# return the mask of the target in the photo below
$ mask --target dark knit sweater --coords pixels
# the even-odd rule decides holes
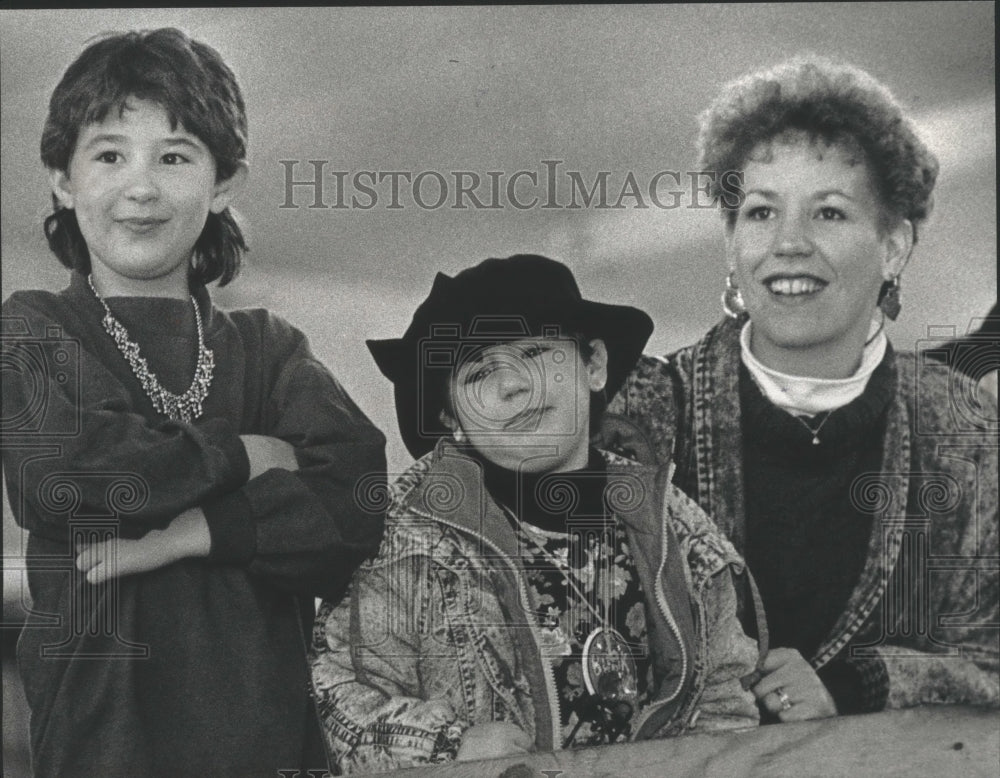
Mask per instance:
[[[604,494],[607,483],[606,465],[600,453],[592,448],[588,453],[588,464],[586,468],[557,474],[541,473],[519,473],[495,465],[471,449],[464,450],[482,465],[485,485],[496,502],[512,511],[522,520],[548,531],[567,531],[567,522],[572,521],[572,516],[594,518],[607,516]],[[572,499],[567,501],[568,494],[545,495],[544,482],[554,477],[572,490]]]
[[[871,377],[862,396],[831,413],[807,419],[808,425],[767,401],[743,364],[740,377],[746,522],[746,559],[756,578],[764,602],[772,646],[796,648],[804,657],[812,657],[843,611],[864,566],[872,530],[872,515],[857,508],[850,487],[860,474],[879,471],[887,408],[894,392],[885,358]],[[836,660],[820,673],[841,713],[857,711],[862,706],[857,678]]]
[[[887,409],[879,466],[854,485],[859,505],[866,505],[878,525],[854,591],[815,654],[805,656],[825,681],[832,666],[845,665],[861,672],[864,710],[895,709],[930,703],[996,705],[999,698],[996,624],[1000,621],[1000,602],[997,559],[997,437],[988,409],[977,406],[975,382],[923,353],[887,352],[885,362],[894,392]],[[748,481],[742,429],[743,410],[740,389],[740,335],[746,319],[727,318],[694,344],[662,358],[642,357],[619,396],[611,399],[606,418],[612,420],[597,438],[601,446],[651,452],[660,463],[674,462],[674,482],[700,504],[739,550],[745,551],[747,538],[744,491]]]
[[[20,636],[19,662],[30,707],[33,768],[37,775],[168,776],[192,775],[275,776],[278,770],[325,766],[309,685],[302,633],[309,630],[313,596],[338,597],[355,567],[379,545],[382,516],[361,510],[354,494],[359,479],[384,470],[384,439],[312,354],[302,334],[265,310],[222,312],[212,307],[205,288],[196,292],[216,370],[202,416],[188,424],[158,415],[101,322],[103,311],[82,277],[77,274],[63,293],[17,292],[4,303],[5,355],[26,369],[3,371],[4,419],[18,422],[5,428],[3,459],[14,516],[30,532],[26,558],[34,613]],[[211,555],[91,587],[72,566],[75,541],[93,539],[93,530],[138,538],[194,505],[203,508],[211,534]],[[195,361],[194,315],[189,300],[114,297],[107,302],[166,389],[181,393],[190,384]],[[299,471],[273,469],[248,481],[249,465],[239,434],[277,436],[295,445]]]

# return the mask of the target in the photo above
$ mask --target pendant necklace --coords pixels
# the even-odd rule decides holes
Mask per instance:
[[[599,544],[595,553],[594,566],[595,570],[594,593],[601,602],[601,613],[596,609],[586,594],[575,584],[573,572],[568,565],[564,565],[531,536],[525,526],[507,506],[501,506],[529,540],[556,569],[562,571],[568,584],[597,620],[597,625],[590,631],[583,644],[581,662],[585,686],[588,693],[607,703],[622,701],[633,703],[638,695],[638,670],[629,645],[620,632],[611,625],[609,601],[611,596],[611,555],[603,554]],[[609,588],[602,597],[600,587],[603,582]],[[600,543],[604,542],[605,536],[602,532]]]
[[[189,298],[193,306],[197,331],[198,355],[192,385],[181,395],[172,393],[160,384],[156,375],[150,370],[146,359],[141,356],[138,344],[130,339],[126,328],[115,318],[107,304],[96,289],[90,274],[87,280],[91,290],[106,312],[102,323],[153,405],[156,411],[174,420],[191,422],[203,413],[203,403],[209,392],[214,370],[214,354],[205,346],[202,320],[199,308],[193,296]]]
[[[594,590],[602,605],[603,614],[602,625],[591,631],[584,645],[582,655],[582,666],[585,686],[590,694],[597,696],[605,702],[634,701],[638,695],[638,671],[628,643],[621,634],[611,624],[609,616],[609,600],[611,596],[611,555],[599,554],[600,567],[595,563],[595,575]],[[604,582],[608,589],[602,597],[600,586]]]
[[[792,416],[799,421],[812,435],[812,445],[816,446],[820,444],[819,434],[823,427],[831,417],[833,411],[827,411],[825,416],[818,426],[815,429],[807,422],[805,417],[796,415]]]

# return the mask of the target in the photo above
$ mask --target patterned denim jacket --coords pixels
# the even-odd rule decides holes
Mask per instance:
[[[876,710],[937,702],[997,705],[1000,697],[998,678],[998,500],[996,408],[984,407],[972,381],[926,353],[890,353],[897,389],[888,413],[881,472],[861,475],[853,485],[853,498],[877,519],[866,563],[847,606],[810,661],[817,670],[836,657],[853,665],[861,677],[865,709]],[[740,328],[743,322],[727,320],[709,331],[699,342],[664,358],[644,357],[608,410],[600,445],[630,453],[641,461],[676,461],[674,482],[695,499],[740,551],[744,548],[743,472],[739,396]]]
[[[539,751],[559,748],[560,716],[550,659],[541,654],[536,617],[529,604],[527,583],[511,526],[483,487],[480,467],[445,440],[432,452],[415,463],[392,487],[386,534],[379,555],[355,574],[348,596],[337,604],[323,603],[317,618],[311,659],[315,692],[332,763],[344,772],[384,770],[453,758],[466,727],[489,721],[510,721],[529,733]],[[760,662],[756,643],[745,635],[737,619],[733,574],[743,571],[743,561],[694,502],[670,484],[666,468],[658,471],[608,454],[609,480],[607,498],[626,531],[647,601],[647,621],[656,695],[632,727],[637,739],[757,725],[758,715],[753,697],[740,683]]]

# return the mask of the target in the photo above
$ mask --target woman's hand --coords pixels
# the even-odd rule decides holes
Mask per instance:
[[[496,758],[528,753],[533,745],[531,737],[520,728],[508,722],[487,722],[472,726],[464,732],[462,742],[456,757],[456,761]]]
[[[815,671],[797,650],[789,648],[776,648],[769,651],[762,666],[765,676],[753,689],[756,698],[770,712],[775,715],[783,722],[801,721],[835,716],[837,712],[834,701]]]
[[[299,469],[293,445],[272,436],[248,434],[239,436],[244,445],[250,464],[250,481],[270,469],[277,468],[293,471]]]
[[[75,563],[77,568],[86,574],[87,581],[92,584],[102,583],[108,579],[146,572],[164,567],[183,558],[208,556],[211,546],[211,536],[202,510],[196,507],[182,512],[163,530],[152,530],[140,539],[116,538],[78,548]]]

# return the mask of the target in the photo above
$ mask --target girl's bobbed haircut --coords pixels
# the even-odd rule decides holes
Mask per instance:
[[[718,196],[731,221],[736,215],[719,184],[725,172],[741,170],[757,146],[786,136],[804,132],[810,139],[862,152],[877,191],[883,226],[908,218],[913,224],[915,242],[918,224],[926,219],[933,207],[933,191],[938,171],[938,160],[918,136],[914,126],[889,90],[869,74],[859,68],[813,56],[801,56],[768,70],[751,73],[725,86],[714,102],[699,116],[700,130],[697,144],[700,170],[716,171],[714,196]]]
[[[122,115],[130,98],[153,102],[161,106],[169,116],[173,129],[179,125],[202,141],[214,157],[218,182],[230,178],[247,156],[247,121],[244,101],[236,77],[216,50],[171,27],[106,36],[87,47],[66,71],[51,96],[40,145],[42,162],[50,169],[67,173],[81,128],[91,123],[102,122],[113,109]],[[219,214],[209,213],[205,226],[195,245],[189,283],[206,284],[217,280],[221,287],[233,279],[238,272],[247,245],[241,229],[229,207]],[[66,267],[84,273],[90,273],[90,256],[73,210],[62,207],[53,194],[54,212],[45,219],[44,230],[50,249]]]

